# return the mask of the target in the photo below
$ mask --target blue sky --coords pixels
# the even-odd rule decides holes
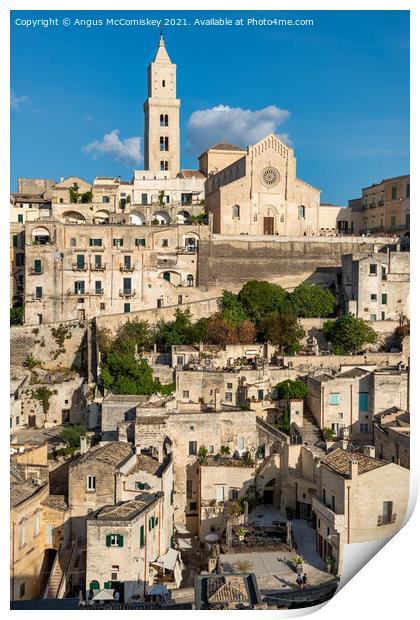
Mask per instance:
[[[207,17],[312,18],[316,25],[309,27],[210,27],[188,26],[163,28],[170,59],[178,65],[178,95],[181,99],[181,161],[184,168],[196,168],[196,155],[220,138],[246,145],[270,129],[289,140],[296,152],[298,177],[322,189],[321,201],[343,204],[360,193],[360,188],[386,177],[409,173],[409,12],[399,11],[240,12],[96,11],[14,11],[11,17],[11,189],[15,192],[17,176],[55,178],[76,175],[91,181],[96,176],[119,176],[129,180],[134,167],[141,168],[141,144],[143,133],[143,103],[146,97],[146,70],[155,53],[159,35],[159,27],[86,27],[70,26],[25,28],[14,25],[15,19],[65,18],[80,19],[185,17],[190,22]]]

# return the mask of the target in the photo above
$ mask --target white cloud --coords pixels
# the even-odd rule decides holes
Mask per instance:
[[[119,136],[119,130],[115,129],[104,135],[101,141],[96,140],[83,147],[84,153],[93,153],[93,159],[96,159],[100,156],[108,156],[127,165],[138,165],[143,159],[141,152],[141,141],[140,137],[132,137],[121,140]]]
[[[15,92],[11,90],[10,98],[10,102],[11,108],[17,111],[21,110],[20,109],[20,106],[24,103],[28,103],[30,99],[26,96],[17,96]]]
[[[239,146],[246,146],[257,142],[270,133],[277,134],[278,126],[284,122],[289,116],[289,112],[274,105],[255,111],[232,107],[220,104],[212,108],[193,112],[189,118],[187,131],[188,137],[188,147],[193,153],[198,154],[202,152],[207,148],[221,140],[225,140]],[[288,134],[280,134],[280,138],[285,141],[289,141]]]

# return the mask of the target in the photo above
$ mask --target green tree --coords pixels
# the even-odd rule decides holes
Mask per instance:
[[[243,307],[249,318],[255,321],[260,320],[269,313],[282,311],[287,303],[287,293],[281,286],[265,281],[253,280],[246,283],[238,294],[238,299]]]
[[[81,199],[81,203],[91,203],[92,201],[93,195],[92,191],[89,190],[81,194],[80,199]]]
[[[231,325],[237,327],[246,320],[247,320],[248,316],[237,295],[224,289],[219,305],[222,318]]]
[[[183,311],[177,308],[175,312],[175,317],[174,321],[164,321],[162,318],[155,327],[154,336],[156,343],[164,346],[169,349],[172,345],[187,344],[193,344],[195,341],[196,333],[191,318],[191,313],[189,309]]]
[[[308,396],[308,387],[303,381],[299,380],[294,380],[288,379],[282,382],[281,382],[274,387],[277,391],[279,398],[288,401],[296,399],[302,400]]]
[[[328,317],[333,313],[335,306],[335,298],[329,289],[324,288],[315,284],[309,283],[302,283],[296,287],[289,297],[291,305],[298,317]]]
[[[101,376],[104,387],[111,390],[117,394],[135,394],[148,395],[159,392],[160,386],[160,381],[154,381],[152,370],[146,359],[136,359],[132,350],[118,351],[112,350],[106,357],[101,369]]]
[[[286,311],[267,314],[260,322],[259,327],[259,334],[264,340],[269,341],[273,344],[278,346],[283,353],[288,354],[296,353],[301,349],[300,341],[305,337],[305,332],[294,313],[287,310]]]
[[[10,308],[10,324],[11,326],[18,325],[22,325],[24,320],[24,306],[16,306],[18,307],[14,307]]]
[[[216,313],[210,317],[206,325],[203,341],[210,344],[225,346],[228,344],[235,344],[237,341],[237,335],[236,330],[233,326],[223,319],[220,313]]]
[[[369,326],[367,322],[360,318],[356,318],[353,314],[349,314],[332,321],[327,321],[324,325],[323,332],[328,341],[332,342],[333,352],[336,354],[342,354],[357,353],[363,350],[369,344],[374,344],[377,340],[377,335],[374,329]]]
[[[80,447],[80,438],[86,435],[86,428],[82,425],[74,425],[64,429],[60,432],[60,436],[70,448],[76,448]]]
[[[114,343],[115,348],[120,348],[121,347],[126,348],[127,343],[131,343],[135,347],[139,353],[149,351],[153,348],[154,338],[154,334],[152,329],[147,321],[135,318],[132,320],[128,320],[122,325],[118,329]]]

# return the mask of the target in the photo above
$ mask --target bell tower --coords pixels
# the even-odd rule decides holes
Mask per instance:
[[[179,118],[180,100],[176,98],[176,65],[172,63],[167,52],[162,32],[161,33],[156,56],[148,68],[148,97],[144,104],[144,164],[145,170],[160,171],[169,171],[171,177],[176,176],[180,169],[180,139]]]

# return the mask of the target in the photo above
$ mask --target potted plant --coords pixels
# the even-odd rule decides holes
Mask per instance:
[[[249,532],[244,527],[240,527],[236,532],[239,540],[241,542],[243,541],[245,537]]]
[[[304,563],[305,561],[303,557],[299,555],[297,555],[292,558],[292,560],[295,565],[295,571],[298,575],[299,574],[303,572]]]
[[[334,561],[332,557],[328,555],[328,556],[325,557],[325,561],[327,568],[327,572],[330,573],[332,572],[332,568],[333,562]]]

